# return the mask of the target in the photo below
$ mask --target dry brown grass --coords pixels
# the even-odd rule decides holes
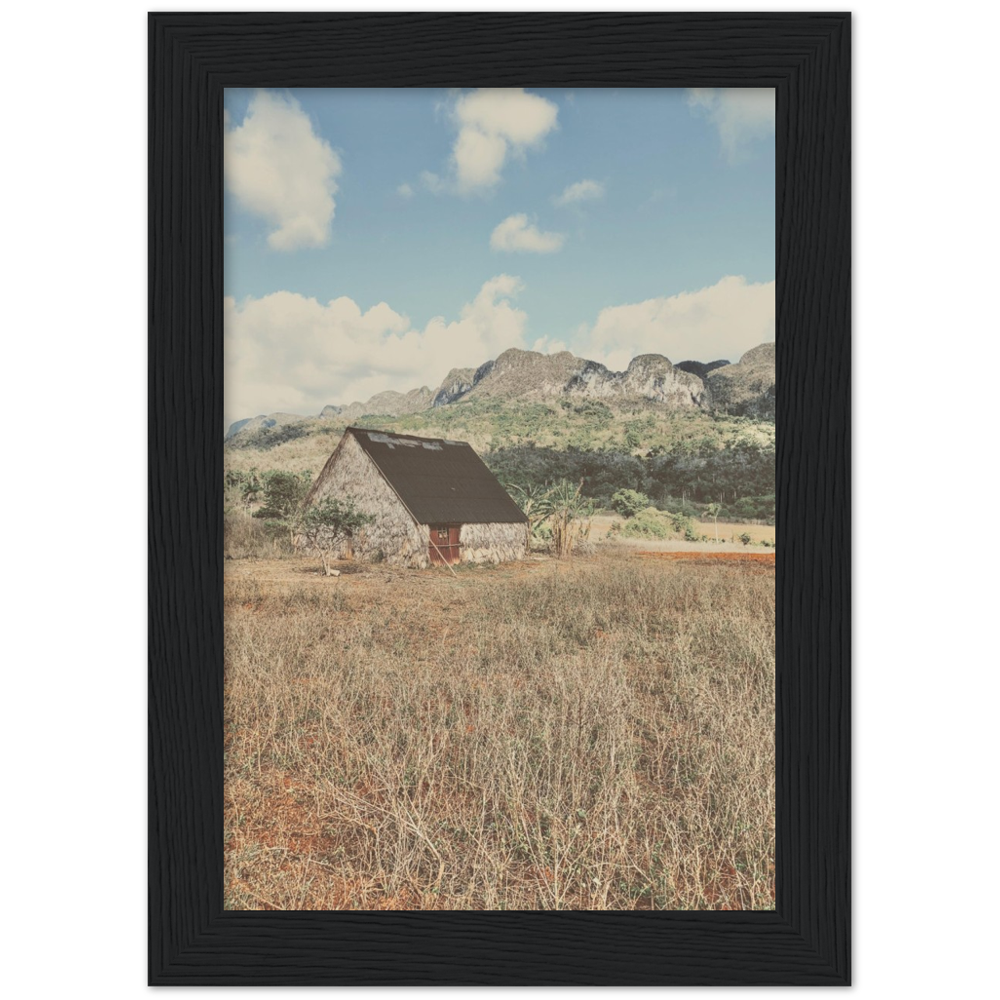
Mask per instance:
[[[710,564],[639,558],[621,550],[566,564],[549,561],[459,572],[388,570],[374,565],[335,580],[318,577],[314,560],[227,562],[226,601],[226,907],[234,909],[494,909],[773,908],[774,895],[774,583],[771,564],[754,562]]]

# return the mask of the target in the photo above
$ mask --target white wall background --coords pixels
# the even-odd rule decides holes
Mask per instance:
[[[858,206],[865,218],[854,227],[858,262],[857,378],[866,390],[854,417],[865,430],[864,517],[857,516],[857,593],[866,599],[857,627],[858,695],[857,787],[866,787],[864,849],[866,986],[877,997],[983,994],[990,975],[996,833],[997,634],[996,390],[1000,328],[996,124],[992,65],[1000,18],[992,5],[875,4],[855,21],[856,87]],[[42,9],[13,5],[3,14],[6,37],[44,39],[47,65],[62,64],[62,75],[38,74],[34,46],[8,44],[0,73],[8,94],[7,131],[28,144],[28,155],[0,157],[5,202],[0,258],[5,316],[0,389],[9,421],[0,505],[5,531],[5,725],[0,732],[11,812],[0,834],[5,865],[7,951],[20,958],[7,973],[12,995],[53,996],[98,965],[104,996],[133,995],[134,885],[133,881],[135,633],[123,616],[114,630],[105,628],[107,608],[135,605],[131,456],[135,454],[135,11],[122,4],[83,8],[59,3]],[[86,908],[92,933],[62,943],[48,983],[18,983],[15,973],[52,954],[31,930],[65,907]],[[115,564],[85,551],[50,550],[17,526],[67,515],[87,522],[95,552],[110,539],[122,539]],[[114,492],[128,501],[112,508],[88,494],[39,501],[36,490],[58,460],[68,476],[88,477],[95,463],[107,462]],[[91,421],[116,420],[122,436],[73,448],[64,415],[72,405],[87,406]],[[101,768],[82,783],[74,769],[83,746]],[[120,977],[109,980],[108,948],[121,949]],[[58,630],[51,628],[54,601],[62,610]]]

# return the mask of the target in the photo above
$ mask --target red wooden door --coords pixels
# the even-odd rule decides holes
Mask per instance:
[[[435,565],[454,564],[460,562],[460,525],[430,525],[430,532],[429,555],[431,563]]]

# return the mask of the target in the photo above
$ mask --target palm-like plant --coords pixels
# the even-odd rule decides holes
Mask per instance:
[[[714,502],[707,505],[706,510],[707,515],[713,518],[715,523],[715,532],[716,542],[719,542],[718,531],[718,517],[721,510],[721,504]]]
[[[522,486],[517,484],[511,484],[508,488],[517,504],[529,520],[529,528],[533,531],[545,521],[548,515],[544,502],[549,489],[533,485]]]
[[[561,558],[570,557],[575,541],[589,537],[590,519],[596,511],[595,502],[582,496],[583,479],[577,486],[564,480],[558,483],[544,487],[511,484],[508,488],[515,501],[528,518],[530,534],[545,525],[551,529],[554,552]]]
[[[552,529],[555,554],[560,558],[567,558],[571,556],[574,545],[578,539],[586,539],[589,535],[591,524],[590,519],[595,512],[595,502],[582,496],[583,479],[575,486],[570,482],[563,480],[550,488],[541,499],[539,505]]]

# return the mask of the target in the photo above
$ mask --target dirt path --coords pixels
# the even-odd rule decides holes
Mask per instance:
[[[384,565],[342,561],[331,563],[343,573],[335,579],[324,576],[317,560],[306,556],[297,558],[226,561],[225,578],[228,585],[251,579],[267,587],[298,591],[302,588],[329,588],[366,589],[371,586],[388,584],[405,589],[418,583],[422,588],[442,586],[448,591],[464,582],[472,583],[485,577],[522,578],[569,573],[590,561],[587,555],[568,560],[539,556],[494,567],[459,567],[455,577],[444,566],[421,570],[402,569]],[[748,550],[744,546],[730,547],[677,542],[661,544],[686,548],[662,547],[656,543],[621,545],[622,558],[661,561],[693,565],[749,565],[774,570],[776,553]]]

